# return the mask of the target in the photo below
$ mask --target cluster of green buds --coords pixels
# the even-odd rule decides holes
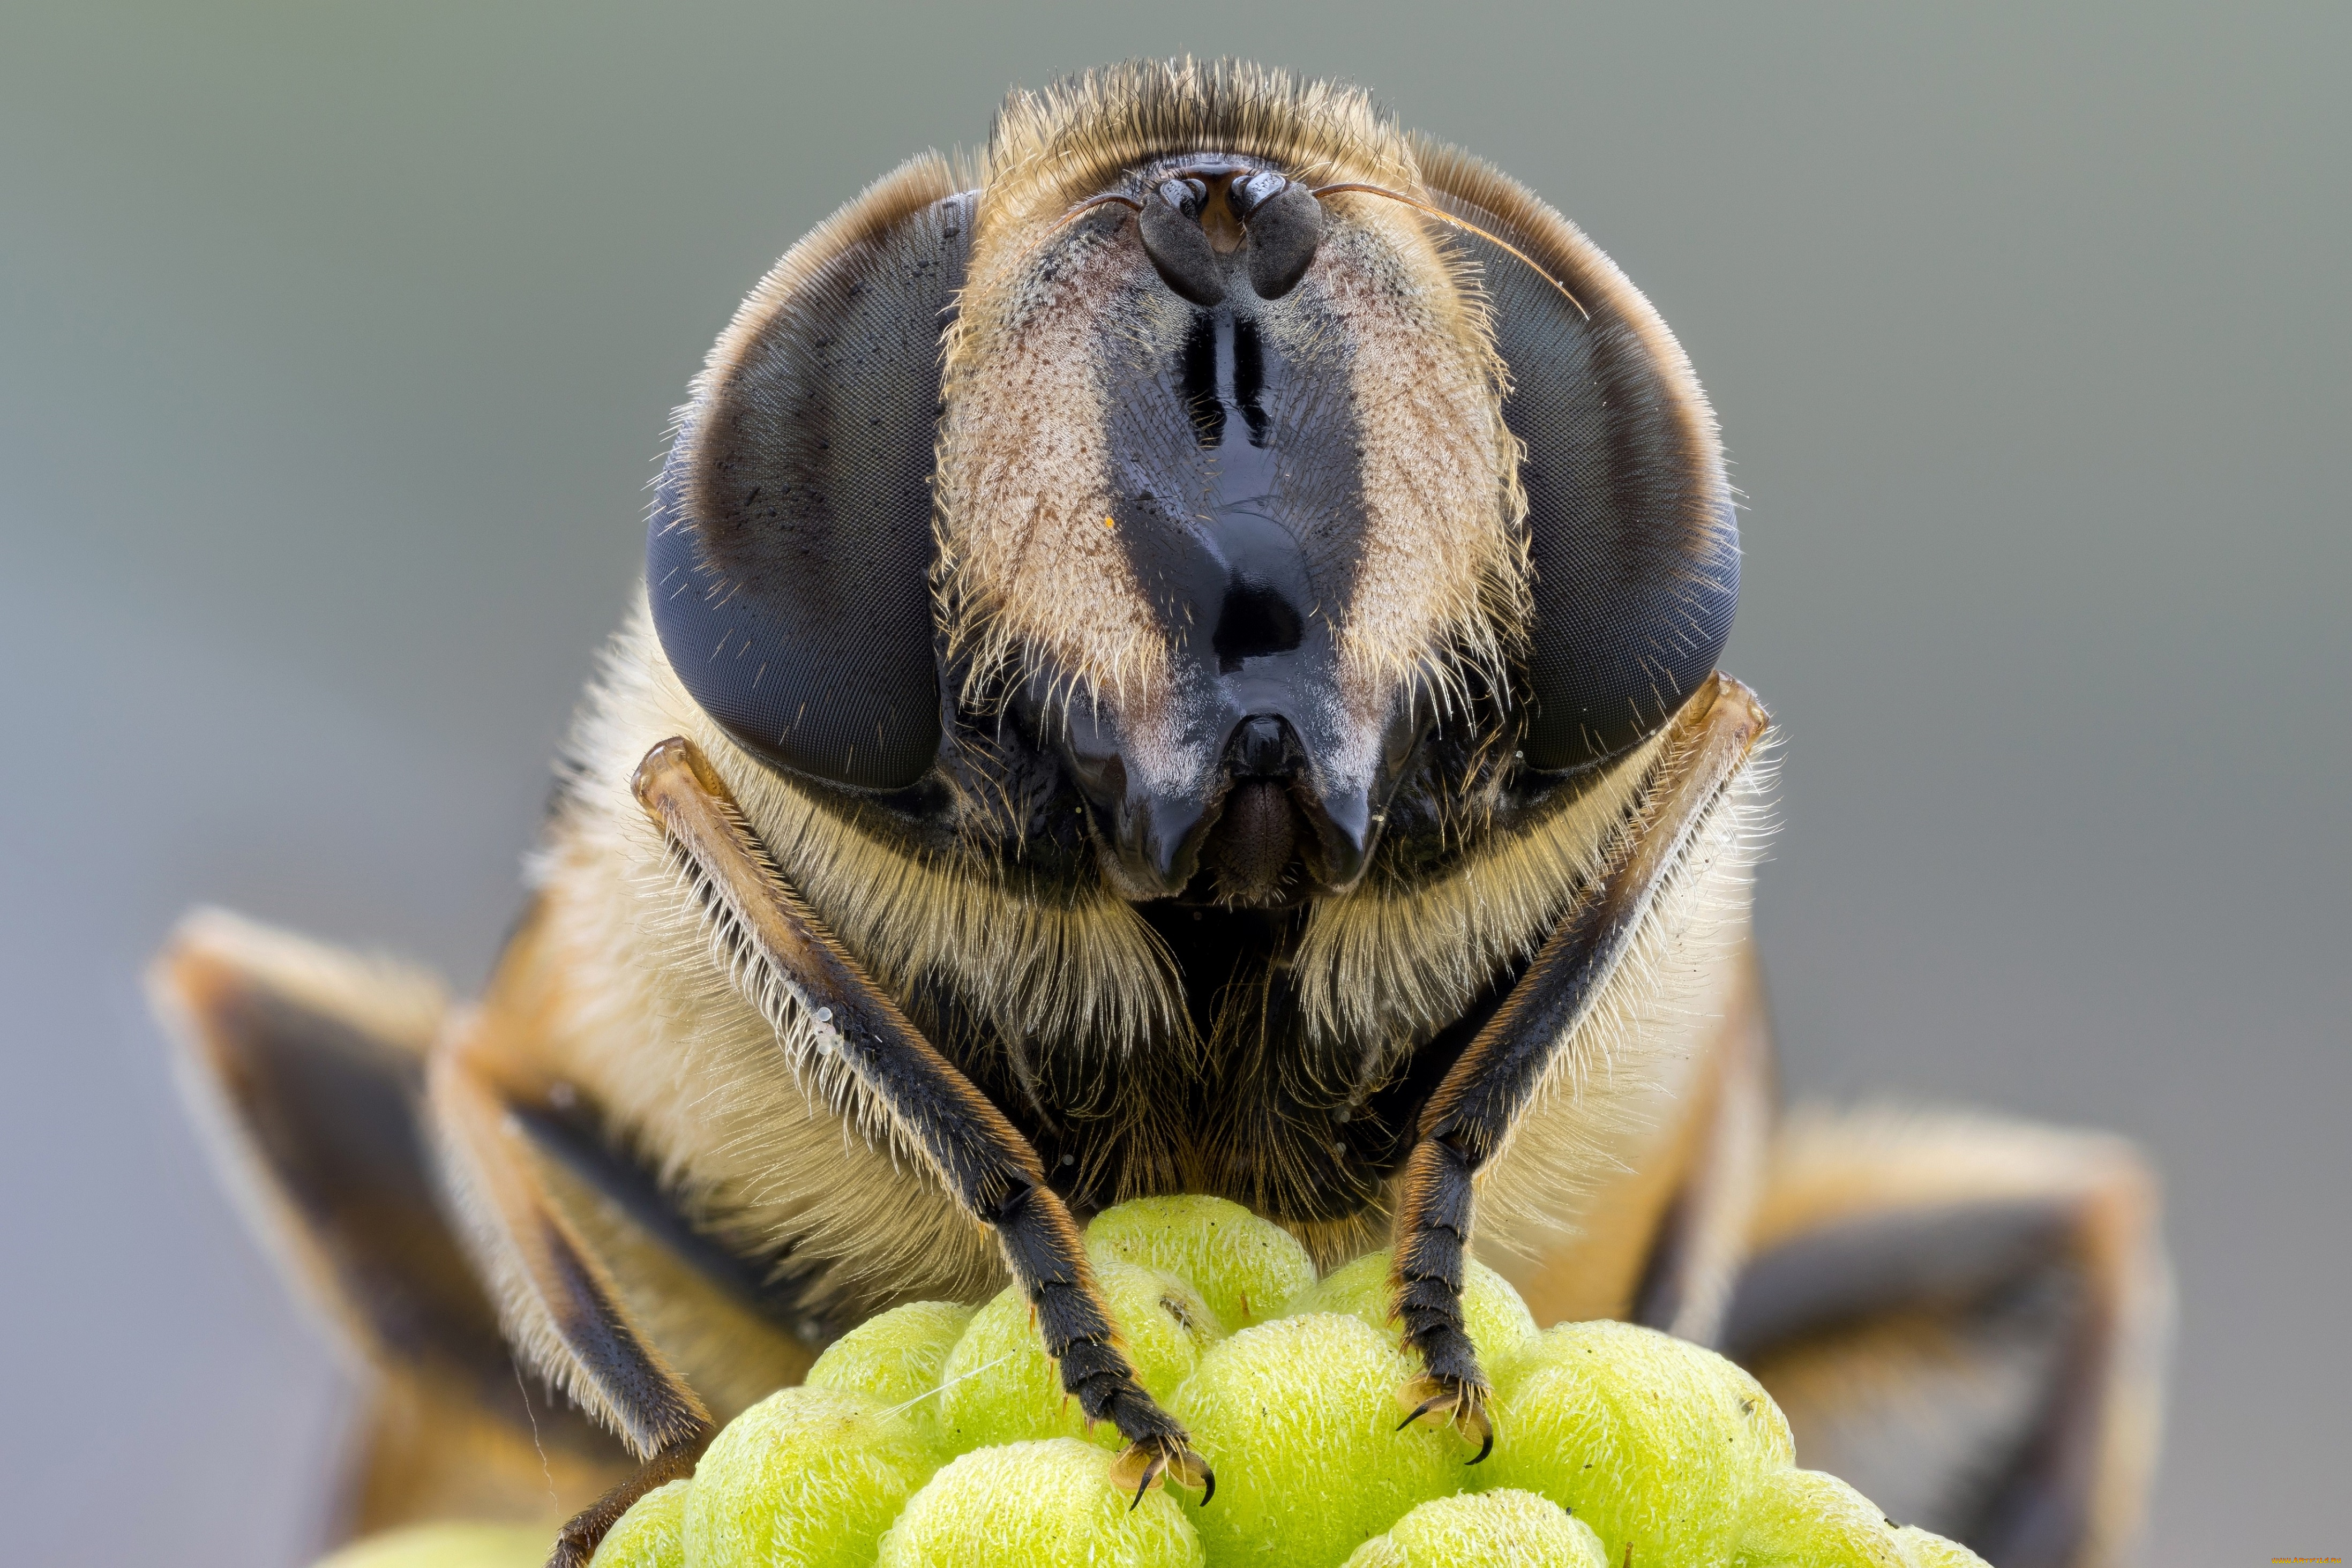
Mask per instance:
[[[1219,1477],[1213,1502],[1178,1488],[1133,1496],[1112,1475],[1119,1437],[1106,1425],[1087,1428],[1038,1341],[1027,1302],[1011,1289],[981,1307],[919,1302],[872,1318],[828,1348],[801,1386],[781,1390],[724,1427],[688,1479],[641,1498],[602,1543],[593,1568],[1984,1568],[1965,1547],[1893,1521],[1835,1477],[1796,1468],[1790,1427],[1761,1385],[1723,1356],[1652,1330],[1604,1321],[1540,1331],[1508,1282],[1474,1262],[1464,1294],[1467,1330],[1493,1379],[1496,1448],[1485,1464],[1450,1426],[1399,1426],[1398,1393],[1415,1374],[1389,1316],[1388,1255],[1370,1254],[1318,1281],[1305,1250],[1285,1231],[1220,1198],[1144,1199],[1104,1212],[1087,1230],[1091,1264],[1141,1382],[1185,1427]],[[537,1568],[545,1534],[439,1525],[352,1548],[320,1568]]]

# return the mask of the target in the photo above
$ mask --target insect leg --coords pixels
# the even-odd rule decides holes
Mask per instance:
[[[529,1098],[529,1086],[504,1081],[496,1013],[484,1011],[443,1037],[427,1067],[427,1092],[441,1176],[475,1263],[491,1288],[508,1343],[583,1409],[620,1436],[640,1467],[562,1527],[548,1568],[583,1568],[604,1534],[635,1498],[668,1480],[688,1474],[717,1428],[707,1408],[667,1362],[630,1312],[613,1279],[541,1181],[518,1105]]]
[[[1754,1371],[1790,1416],[1804,1462],[1844,1476],[1895,1517],[1962,1541],[2003,1568],[2100,1568],[2124,1559],[2150,1481],[2171,1312],[2154,1178],[2136,1152],[2118,1139],[1973,1116],[1877,1111],[1795,1113],[1779,1137],[1724,1336],[1725,1349]]]
[[[445,994],[428,977],[351,955],[215,911],[199,911],[181,922],[150,973],[151,995],[173,1037],[183,1088],[247,1218],[306,1302],[329,1324],[362,1381],[365,1401],[331,1527],[339,1538],[436,1517],[531,1517],[591,1500],[626,1468],[619,1447],[568,1406],[528,1406],[493,1310],[436,1202],[420,1111],[426,1053],[448,1010]]]
[[[1033,1302],[1043,1342],[1088,1419],[1109,1420],[1129,1441],[1118,1473],[1140,1493],[1165,1471],[1187,1483],[1213,1488],[1207,1463],[1190,1448],[1188,1436],[1138,1383],[1091,1274],[1078,1228],[1048,1186],[1038,1155],[1001,1112],[908,1020],[785,881],[709,763],[688,741],[674,737],[649,751],[633,782],[639,800],[661,827],[752,995],[783,1033],[803,1020],[814,1031],[817,1056],[837,1061],[857,1102],[878,1112],[889,1134],[929,1170],[966,1211],[996,1232],[1012,1275]],[[831,1061],[818,1061],[813,1070],[823,1078]]]
[[[1686,702],[1670,725],[1656,773],[1605,873],[1581,892],[1502,1004],[1449,1071],[1423,1113],[1417,1143],[1405,1166],[1395,1221],[1392,1287],[1407,1342],[1423,1354],[1424,1373],[1407,1387],[1414,1418],[1443,1414],[1489,1451],[1494,1435],[1484,1407],[1490,1389],[1464,1327],[1460,1295],[1471,1237],[1475,1179],[1496,1152],[1633,940],[1660,890],[1679,869],[1705,819],[1717,807],[1767,727],[1767,716],[1746,687],[1719,674]]]

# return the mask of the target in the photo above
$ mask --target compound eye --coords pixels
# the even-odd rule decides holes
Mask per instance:
[[[1521,443],[1534,599],[1522,746],[1528,763],[1544,770],[1579,768],[1616,757],[1656,732],[1715,667],[1736,611],[1739,573],[1737,526],[1713,415],[1681,349],[1650,304],[1581,232],[1516,182],[1458,152],[1432,152],[1423,172],[1436,204],[1494,236],[1462,231],[1454,235],[1479,265],[1496,341],[1511,379],[1503,416]]]
[[[669,663],[690,695],[740,745],[772,766],[840,787],[886,791],[912,785],[932,767],[940,742],[940,692],[929,578],[932,559],[931,482],[940,397],[940,341],[969,253],[976,198],[952,192],[944,163],[927,158],[903,167],[798,244],[756,289],[717,346],[671,450],[648,532],[647,580],[654,623]]]

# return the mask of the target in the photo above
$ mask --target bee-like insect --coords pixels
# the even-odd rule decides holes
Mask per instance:
[[[522,919],[479,1003],[453,1008],[430,981],[210,914],[190,919],[157,971],[194,1088],[271,1236],[370,1366],[374,1402],[352,1474],[350,1529],[436,1513],[529,1511],[551,1480],[578,1507],[553,1561],[578,1564],[630,1499],[691,1467],[717,1422],[801,1375],[831,1333],[895,1302],[1021,1287],[1071,1396],[1125,1436],[1127,1480],[1214,1484],[1186,1434],[1135,1380],[1091,1280],[1077,1221],[1136,1194],[1221,1193],[1291,1228],[1327,1266],[1391,1240],[1398,1329],[1420,1367],[1405,1411],[1459,1427],[1466,1464],[1497,1442],[1458,1298],[1473,1252],[1511,1278],[1542,1320],[1622,1315],[1722,1346],[1757,1370],[1793,1418],[1802,1458],[2010,1568],[2113,1561],[2137,1512],[2149,1462],[2166,1302],[2149,1178],[2113,1141],[1949,1116],[1778,1116],[1748,919],[1767,714],[1717,667],[1738,590],[1735,513],[1712,414],[1682,350],[1649,303],[1584,235],[1525,188],[1469,156],[1398,130],[1357,91],[1242,66],[1121,66],[1010,99],[971,168],[924,155],[877,183],[790,251],[740,307],[679,417],[651,516],[645,585],[578,718]],[[510,1354],[577,1406],[532,1419]]]

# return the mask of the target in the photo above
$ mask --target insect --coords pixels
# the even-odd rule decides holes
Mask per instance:
[[[794,247],[744,301],[681,413],[651,516],[645,585],[580,712],[521,919],[483,997],[457,1006],[428,978],[212,913],[190,918],[156,970],[196,1101],[271,1241],[372,1370],[345,1509],[352,1531],[433,1514],[530,1512],[551,1484],[576,1509],[551,1561],[579,1564],[630,1499],[689,1469],[718,1422],[801,1375],[830,1334],[895,1302],[1022,1287],[1071,1396],[1126,1437],[1126,1480],[1213,1488],[1209,1464],[1134,1378],[1091,1281],[1077,1222],[1130,1195],[1217,1192],[1292,1228],[1326,1266],[1392,1242],[1398,1330],[1423,1371],[1401,1395],[1406,1417],[1453,1424],[1469,1464],[1499,1441],[1458,1301],[1473,1252],[1512,1278],[1540,1319],[1627,1316],[1726,1348],[1759,1372],[1797,1426],[1801,1457],[2008,1567],[2109,1563],[2127,1542],[2149,1465],[2166,1299],[2148,1175],[2113,1140],[1945,1114],[1780,1114],[1748,916],[1769,716],[1717,666],[1738,591],[1737,523],[1713,417],[1682,350],[1649,303],[1587,238],[1523,186],[1465,154],[1397,129],[1358,91],[1236,64],[1114,67],[1009,100],[971,168],[921,156],[877,183]],[[560,1387],[570,1407],[533,1413],[517,1364]]]

